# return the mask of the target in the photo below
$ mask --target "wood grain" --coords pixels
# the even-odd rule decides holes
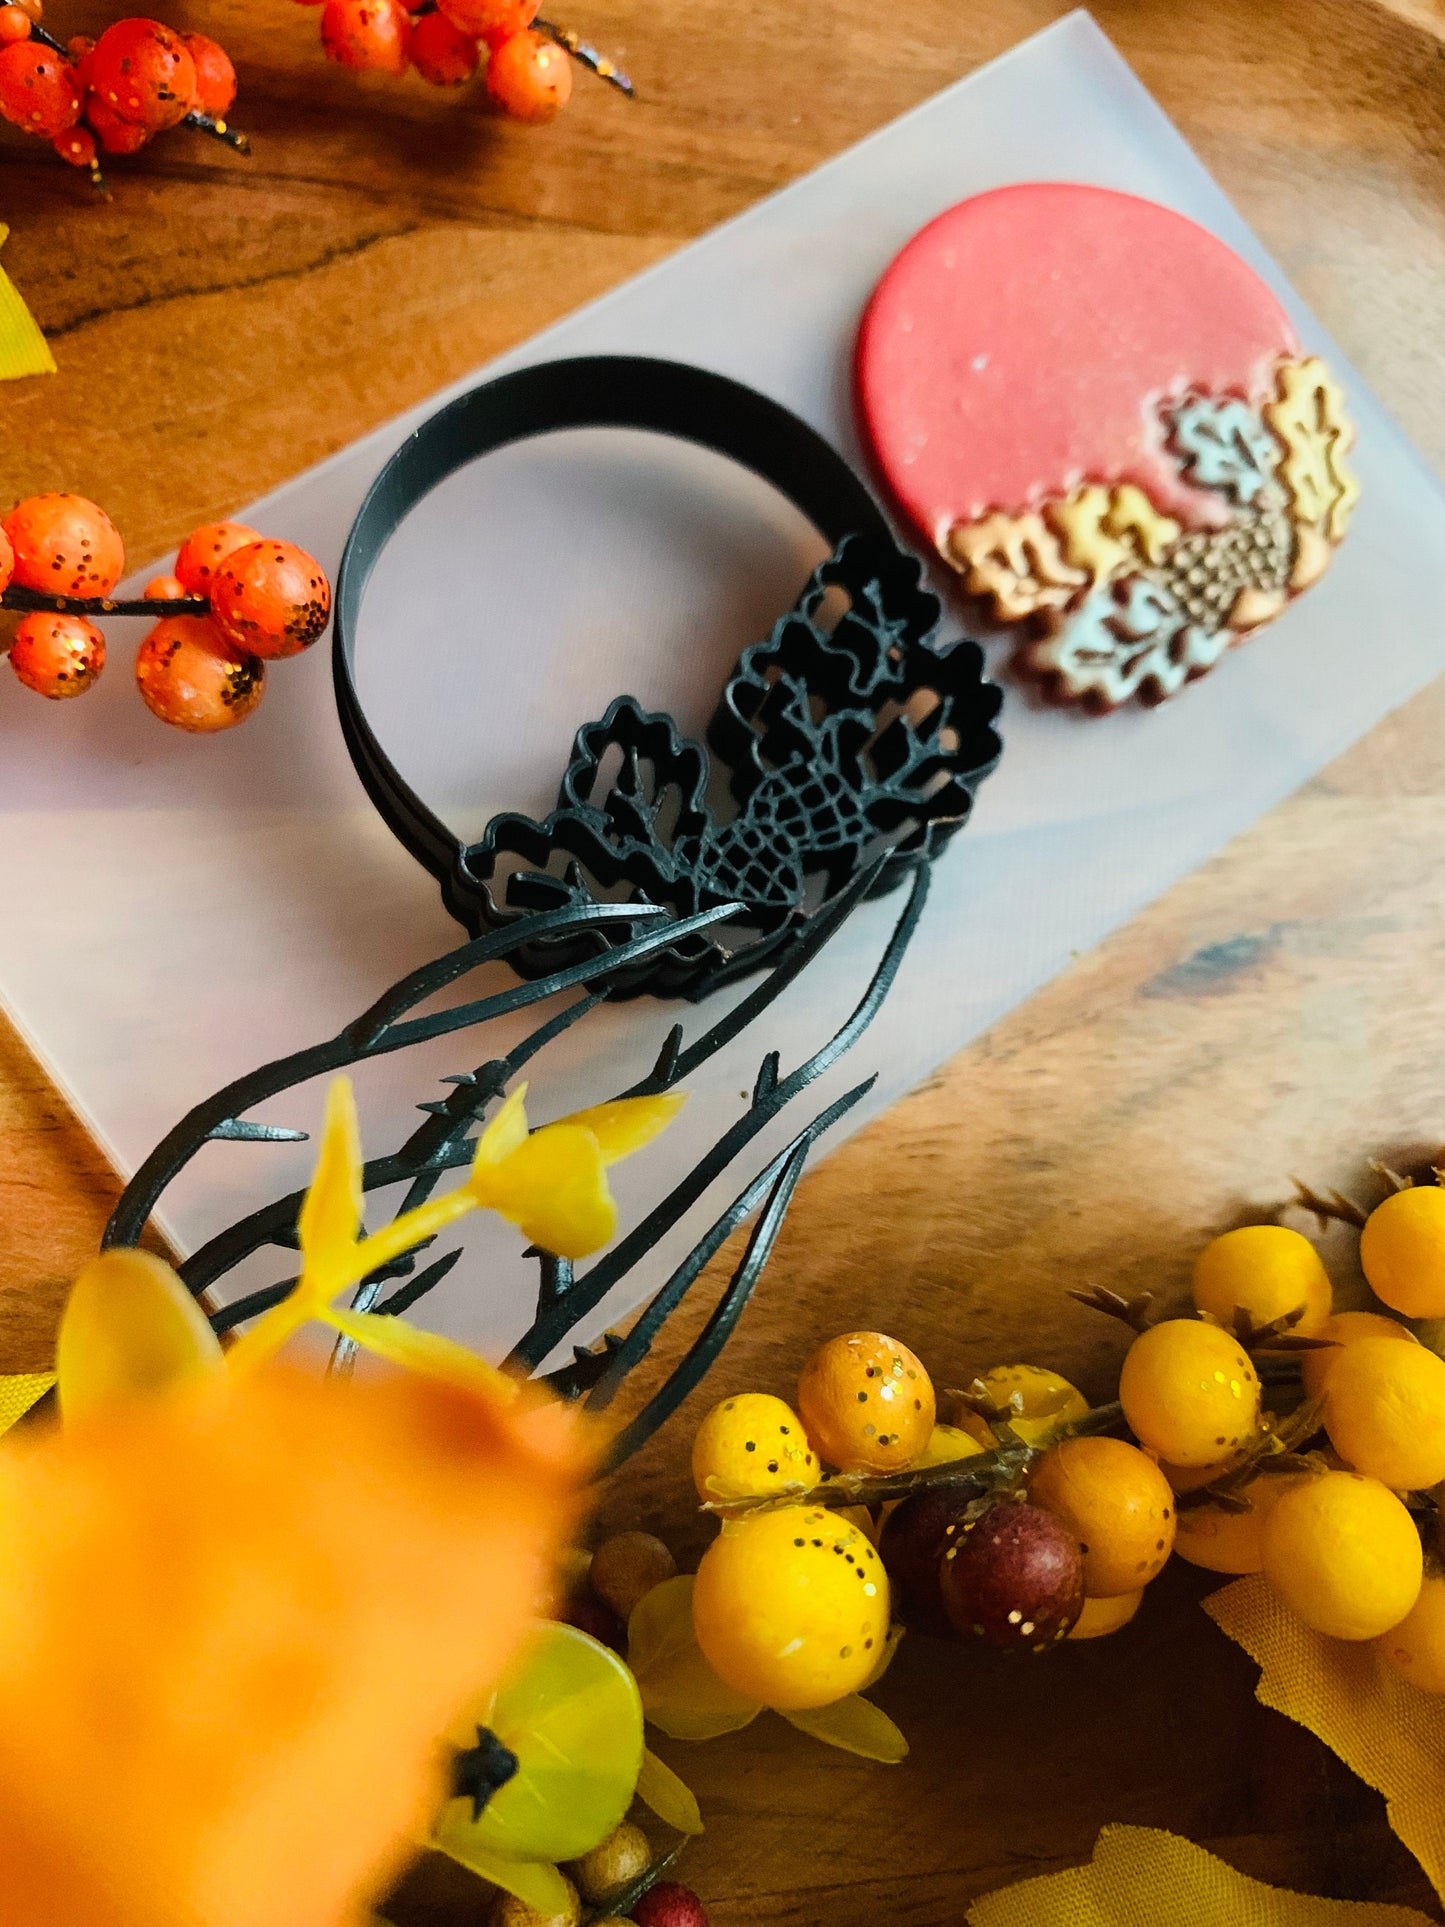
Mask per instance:
[[[585,83],[556,127],[537,134],[409,82],[359,81],[319,59],[315,12],[276,0],[213,0],[164,11],[221,39],[238,59],[250,163],[183,133],[114,168],[114,200],[91,206],[78,179],[7,128],[0,137],[0,215],[14,227],[5,262],[53,340],[61,377],[0,388],[0,500],[61,484],[95,494],[119,517],[137,560],[269,487],[833,153],[1061,12],[1044,0],[918,0],[905,16],[852,0],[787,8],[778,0],[696,0],[686,11],[594,0],[577,24],[626,60],[642,91],[634,108]],[[785,1390],[813,1341],[857,1323],[897,1328],[948,1381],[1011,1355],[1045,1359],[1104,1392],[1120,1348],[1113,1329],[1063,1299],[1073,1283],[1178,1294],[1203,1237],[1279,1203],[1291,1170],[1364,1192],[1370,1153],[1403,1162],[1445,1141],[1445,688],[1436,686],[987,1035],[807,1179],[761,1295],[707,1393],[755,1384]],[[1434,1903],[1373,1797],[1324,1748],[1252,1700],[1252,1667],[1199,1613],[1200,1579],[1172,1570],[1128,1633],[1033,1668],[964,1663],[911,1641],[879,1694],[916,1742],[904,1769],[874,1769],[813,1746],[769,1720],[705,1749],[667,1749],[700,1793],[712,1824],[688,1863],[718,1922],[952,1927],[977,1891],[1085,1855],[1106,1820],[1173,1826],[1252,1872],[1318,1892]],[[1100,0],[1096,14],[1431,461],[1445,462],[1445,10],[1435,1]],[[62,1282],[96,1238],[115,1180],[10,1030],[0,1037],[0,1365],[43,1365]],[[690,1409],[604,1500],[606,1521],[660,1524],[685,1549],[700,1542],[678,1450]],[[395,1915],[416,1927],[471,1918],[475,1892],[424,1866]],[[49,0],[57,31],[93,30],[119,9]],[[1355,1282],[1349,1249],[1336,1240],[1341,1288]]]

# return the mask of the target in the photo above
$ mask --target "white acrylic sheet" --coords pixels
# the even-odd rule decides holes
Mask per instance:
[[[1205,680],[1159,710],[1090,721],[1006,699],[1004,761],[937,871],[925,922],[882,1017],[815,1095],[818,1103],[870,1072],[879,1080],[852,1125],[879,1110],[1301,782],[1445,665],[1445,507],[1439,487],[1340,356],[1211,178],[1087,15],[1076,14],[492,366],[614,350],[677,357],[719,369],[776,396],[861,460],[849,402],[849,356],[860,307],[891,256],[926,220],[968,194],[1026,178],[1074,178],[1170,203],[1221,235],[1277,288],[1304,339],[1342,372],[1358,426],[1363,501],[1327,580]],[[343,754],[325,647],[276,668],[262,710],[231,738],[195,740],[157,726],[134,697],[123,662],[85,703],[0,705],[0,993],[123,1172],[197,1099],[258,1062],[330,1034],[402,972],[459,940],[430,882],[375,819]],[[575,728],[625,690],[700,730],[735,654],[789,605],[820,546],[789,507],[718,460],[653,436],[566,435],[507,451],[452,478],[412,514],[379,564],[360,627],[359,684],[388,750],[430,801],[465,831],[503,807],[542,813],[553,799]],[[781,1045],[786,1067],[824,1038],[851,1006],[899,904],[867,908],[758,1031],[699,1077],[692,1105],[665,1140],[616,1175],[627,1218],[679,1176],[739,1111],[762,1050]],[[705,1013],[647,1001],[599,1011],[534,1065],[534,1116],[608,1096],[635,1076],[679,1013],[695,1028]],[[383,428],[255,506],[245,519],[301,542],[334,568],[352,515],[379,466],[430,406]],[[165,1223],[185,1249],[306,1173],[307,1148],[214,1145],[166,1198]],[[510,1235],[482,1234],[431,1303],[434,1323],[495,1349],[526,1322],[530,1280]],[[360,1081],[368,1149],[399,1143],[442,1072],[469,1068],[522,1034],[510,1023],[501,1032],[367,1068]],[[656,1284],[708,1215],[696,1210],[631,1287],[631,1300]],[[321,1093],[311,1088],[267,1107],[273,1121],[314,1127]],[[759,1143],[738,1182],[784,1141],[781,1126]],[[285,1276],[285,1255],[273,1253],[243,1283]]]

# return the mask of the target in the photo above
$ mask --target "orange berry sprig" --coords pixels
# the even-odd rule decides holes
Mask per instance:
[[[578,63],[630,97],[635,89],[618,67],[569,30],[538,17],[540,0],[401,0],[300,0],[300,4],[322,4],[320,35],[326,56],[355,70],[402,75],[410,65],[430,85],[458,88],[473,79],[485,61],[485,87],[495,106],[514,119],[539,124],[551,120],[569,99],[572,85],[570,61]]]
[[[43,0],[11,0],[0,6],[0,114],[25,131],[49,141],[58,156],[72,166],[89,168],[95,186],[104,189],[98,155],[136,153],[156,134],[185,123],[220,139],[240,152],[248,151],[248,141],[225,121],[237,91],[234,67],[220,45],[202,34],[177,32],[153,20],[133,16],[113,23],[96,42],[79,35],[64,45],[41,25]]]
[[[22,615],[9,651],[10,666],[25,687],[54,701],[81,695],[96,683],[106,663],[106,638],[93,618],[164,615],[142,640],[135,662],[136,684],[148,708],[163,722],[193,733],[212,734],[233,727],[254,711],[264,691],[267,662],[301,653],[321,635],[329,619],[331,590],[321,566],[302,549],[235,522],[210,523],[190,533],[177,555],[174,574],[153,578],[141,599],[115,599],[112,593],[124,570],[124,545],[110,518],[95,503],[72,493],[52,493],[24,499],[0,522],[0,607]]]

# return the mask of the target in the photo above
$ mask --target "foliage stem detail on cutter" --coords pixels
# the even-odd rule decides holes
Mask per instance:
[[[399,1213],[416,1208],[448,1172],[472,1163],[487,1114],[523,1065],[604,999],[607,976],[738,913],[727,901],[679,922],[654,906],[587,905],[536,914],[469,943],[409,975],[335,1037],[252,1072],[196,1107],[157,1147],[127,1187],[106,1230],[107,1245],[134,1245],[169,1185],[208,1141],[293,1142],[306,1133],[249,1119],[246,1111],[313,1078],[566,996],[512,1051],[457,1076],[447,1097],[423,1102],[424,1121],[397,1151],[363,1166],[363,1192],[405,1183]],[[642,1269],[659,1241],[744,1153],[766,1126],[837,1061],[871,1023],[893,981],[927,899],[928,869],[917,864],[905,903],[879,963],[851,1016],[833,1036],[785,1074],[774,1051],[762,1058],[748,1106],[706,1154],[638,1224],[580,1275],[568,1260],[536,1249],[539,1277],[536,1316],[506,1363],[515,1372],[533,1374],[622,1283]],[[548,1376],[566,1396],[609,1402],[730,1234],[758,1212],[749,1242],[696,1342],[613,1445],[617,1462],[643,1443],[704,1374],[726,1343],[766,1264],[808,1154],[816,1140],[872,1088],[870,1078],[825,1104],[739,1192],[661,1285],[625,1340],[609,1337]],[[651,1096],[674,1090],[767,1011],[878,882],[881,864],[873,864],[811,920],[799,941],[738,1004],[688,1043],[680,1024],[670,1033],[651,1072],[621,1096]],[[574,965],[426,1015],[412,1015],[422,1004],[523,944],[592,923],[635,935]],[[210,1238],[179,1268],[188,1288],[198,1295],[259,1249],[295,1252],[304,1193],[293,1191]],[[454,1268],[459,1249],[419,1266],[413,1249],[370,1273],[352,1297],[351,1310],[393,1315],[410,1309]],[[284,1300],[295,1286],[294,1263],[290,1276],[213,1314],[218,1331],[244,1325]],[[343,1338],[333,1364],[345,1370],[355,1348]]]

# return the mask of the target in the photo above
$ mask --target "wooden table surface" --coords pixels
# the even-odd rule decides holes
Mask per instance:
[[[218,36],[237,58],[251,161],[183,133],[114,168],[114,200],[97,206],[39,144],[0,134],[0,217],[14,228],[4,260],[52,340],[61,376],[0,387],[0,503],[50,486],[82,489],[111,508],[137,561],[262,491],[802,172],[1059,14],[1049,0],[916,0],[906,13],[854,0],[696,0],[685,8],[590,0],[574,22],[627,61],[641,92],[634,107],[583,81],[565,118],[541,133],[492,120],[479,101],[344,73],[320,59],[314,12],[275,0],[174,0],[165,17]],[[1107,1394],[1120,1339],[1061,1295],[1081,1281],[1177,1294],[1203,1238],[1279,1203],[1290,1171],[1364,1190],[1368,1155],[1403,1161],[1445,1141],[1445,688],[1436,685],[976,1044],[807,1179],[760,1298],[708,1390],[787,1385],[817,1338],[862,1323],[897,1330],[954,1382],[993,1361],[1030,1355]],[[668,1749],[702,1796],[711,1827],[687,1863],[718,1924],[951,1927],[978,1891],[1088,1855],[1099,1825],[1119,1819],[1171,1827],[1257,1874],[1321,1893],[1409,1900],[1439,1916],[1420,1872],[1385,1826],[1381,1804],[1316,1742],[1252,1700],[1253,1668],[1199,1612],[1202,1578],[1174,1567],[1128,1633],[1033,1666],[989,1666],[908,1641],[880,1696],[915,1739],[905,1768],[865,1767],[766,1720],[710,1747]],[[1430,460],[1445,462],[1445,8],[1420,0],[1100,0],[1095,13]],[[0,1031],[0,1368],[43,1367],[63,1282],[96,1242],[116,1181],[12,1033]],[[663,1524],[682,1545],[697,1534],[673,1431],[604,1502],[608,1520]],[[452,1881],[423,1871],[397,1920],[451,1922],[475,1916]],[[55,31],[96,31],[119,6],[49,0]],[[1335,1240],[1341,1285],[1354,1280],[1349,1249]]]

